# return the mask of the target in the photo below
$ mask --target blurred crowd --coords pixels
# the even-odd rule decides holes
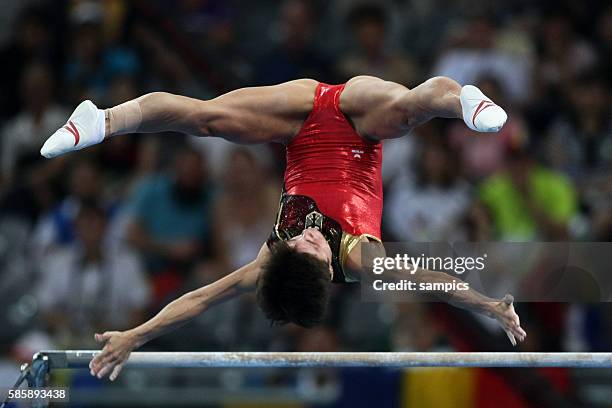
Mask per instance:
[[[91,348],[95,331],[126,329],[146,319],[179,294],[211,282],[255,258],[272,227],[282,181],[284,153],[280,144],[248,148],[175,134],[119,136],[91,149],[47,161],[38,156],[41,145],[81,100],[90,99],[100,107],[113,106],[147,92],[160,90],[206,99],[239,87],[272,84],[304,77],[340,84],[355,75],[370,74],[412,87],[435,75],[450,76],[462,84],[475,84],[510,114],[507,125],[495,136],[472,133],[460,120],[435,120],[415,130],[411,137],[385,142],[383,239],[390,241],[607,241],[612,239],[612,6],[604,1],[546,1],[478,2],[461,0],[333,1],[292,0],[247,2],[214,0],[140,1],[102,0],[40,1],[6,1],[0,43],[0,235],[1,355],[19,361],[40,348]],[[504,335],[489,322],[441,304],[366,304],[359,301],[359,286],[337,287],[327,325],[307,332],[295,327],[269,327],[249,296],[218,307],[179,332],[162,338],[150,345],[157,350],[506,350]],[[573,305],[551,303],[518,305],[528,337],[523,350],[609,350],[612,345],[611,309],[604,305]]]

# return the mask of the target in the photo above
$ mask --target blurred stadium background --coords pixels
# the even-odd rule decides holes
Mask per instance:
[[[41,348],[94,348],[93,332],[127,328],[145,319],[182,292],[206,284],[254,258],[271,227],[280,191],[284,162],[282,146],[247,148],[174,134],[119,136],[98,147],[50,161],[39,158],[40,146],[83,98],[105,108],[157,89],[206,99],[237,87],[272,84],[304,76],[335,84],[358,74],[371,74],[412,87],[433,75],[447,75],[463,83],[475,83],[510,113],[510,120],[497,137],[476,136],[459,121],[435,121],[416,130],[412,137],[385,143],[385,186],[384,239],[399,241],[557,241],[561,240],[608,241],[612,238],[612,120],[611,112],[612,6],[607,1],[476,1],[472,0],[320,1],[151,0],[51,1],[3,0],[0,12],[0,324],[0,385],[7,386],[15,380],[19,363]],[[55,376],[53,384],[71,386],[74,406],[107,406],[456,407],[612,407],[612,372],[603,370],[469,369],[353,370],[125,370],[117,384],[100,383],[79,370]],[[361,304],[358,286],[337,287],[327,325],[313,330],[268,326],[249,296],[214,309],[186,327],[146,346],[157,351],[241,350],[250,351],[480,351],[511,350],[506,338],[491,322],[441,304]],[[524,351],[610,351],[612,347],[612,309],[609,304],[530,303],[517,306],[529,338],[517,348]]]

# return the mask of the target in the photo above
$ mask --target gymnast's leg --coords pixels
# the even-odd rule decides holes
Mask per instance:
[[[210,100],[199,100],[163,92],[156,92],[148,94],[109,109],[99,109],[90,101],[84,101],[77,107],[64,126],[54,133],[45,143],[41,150],[42,155],[49,158],[71,151],[81,149],[101,142],[107,137],[136,132],[147,133],[171,131],[200,136],[215,136],[224,138],[237,143],[249,144],[288,140],[297,133],[307,115],[311,111],[317,82],[309,79],[301,79],[273,86],[246,88],[236,90]]]
[[[447,77],[435,77],[430,79],[413,89],[409,89],[399,84],[368,76],[359,76],[348,81],[340,99],[340,107],[345,114],[350,117],[358,132],[363,136],[376,140],[400,137],[405,135],[413,128],[435,117],[462,119],[470,129],[480,132],[497,132],[505,123],[507,116],[503,109],[490,100],[477,88],[471,85],[461,86],[455,81]]]

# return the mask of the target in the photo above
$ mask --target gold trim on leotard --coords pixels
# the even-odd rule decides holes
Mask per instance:
[[[358,236],[343,232],[340,245],[340,263],[342,267],[345,278],[347,282],[359,282],[359,279],[354,276],[350,274],[350,269],[345,267],[346,262],[350,253],[358,243],[362,241],[363,238],[367,238],[367,239],[382,243],[380,239],[370,234],[362,234]]]

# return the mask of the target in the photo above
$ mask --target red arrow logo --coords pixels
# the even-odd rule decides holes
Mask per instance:
[[[72,121],[68,121],[68,123],[63,127],[67,130],[71,133],[72,133],[75,139],[74,147],[75,145],[76,147],[80,139],[80,135],[78,130]]]
[[[482,100],[474,113],[472,121],[472,122],[475,128],[476,127],[475,122],[477,115],[487,108],[496,105],[490,101],[484,100]]]

